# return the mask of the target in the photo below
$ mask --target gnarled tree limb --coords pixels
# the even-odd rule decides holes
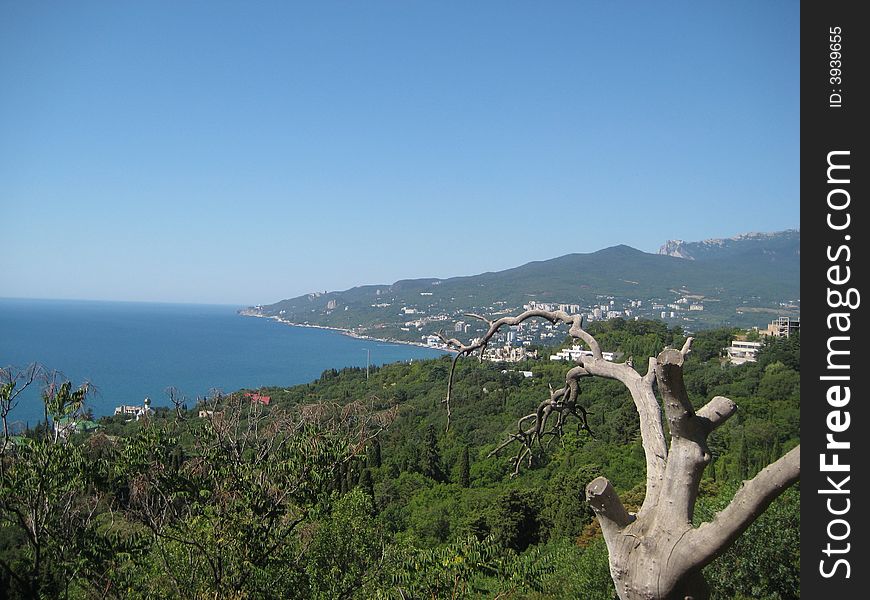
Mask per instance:
[[[702,524],[687,536],[684,552],[695,567],[699,568],[709,563],[731,545],[768,506],[777,497],[800,477],[800,446],[799,445],[762,470],[751,480],[745,481],[728,506],[716,514],[713,520]]]
[[[517,431],[493,451],[493,455],[516,441],[522,446],[514,459],[516,475],[523,460],[531,465],[533,445],[546,435],[558,436],[567,416],[579,416],[585,425],[585,411],[578,403],[580,377],[598,376],[621,381],[629,391],[639,415],[641,438],[646,459],[647,483],[645,501],[636,516],[628,513],[608,481],[601,476],[587,486],[586,498],[599,519],[608,549],[611,574],[621,600],[702,600],[710,594],[699,569],[721,554],[785,488],[799,478],[799,446],[743,484],[730,504],[711,521],[695,528],[692,523],[701,477],[711,457],[706,438],[736,412],[738,406],[727,397],[717,396],[695,412],[683,381],[684,362],[691,349],[692,337],[686,339],[680,350],[668,348],[649,360],[647,373],[642,377],[634,368],[632,359],[622,364],[605,361],[598,341],[584,329],[581,317],[560,311],[532,310],[493,321],[472,314],[490,324],[486,334],[471,345],[441,337],[458,352],[451,367],[447,398],[448,409],[455,367],[460,357],[483,349],[500,327],[515,325],[533,317],[570,325],[569,334],[589,345],[593,356],[582,358],[566,375],[565,386],[551,393],[534,411],[518,420]],[[666,446],[661,413],[665,412],[671,436],[670,447]],[[662,397],[661,405],[653,392],[656,383]]]
[[[586,343],[592,352],[592,357],[583,357],[578,362],[579,371],[570,370],[566,377],[566,388],[572,388],[580,376],[597,376],[618,380],[628,388],[638,412],[647,470],[647,499],[655,500],[663,477],[668,452],[661,420],[661,409],[653,391],[654,375],[648,372],[643,378],[630,364],[605,361],[599,342],[583,328],[583,315],[571,315],[563,311],[548,311],[535,309],[526,311],[514,317],[505,317],[492,321],[475,314],[467,314],[489,323],[488,331],[474,343],[465,344],[454,338],[447,338],[443,333],[439,334],[443,342],[457,351],[451,365],[448,381],[447,395],[443,401],[447,409],[449,430],[450,408],[456,364],[460,358],[478,350],[482,351],[501,327],[518,325],[529,319],[540,318],[554,324],[563,323],[569,326],[569,335]],[[580,409],[584,428],[588,430],[585,413],[575,400],[574,406],[566,409],[570,415]],[[524,441],[524,436],[513,436],[510,441]],[[542,432],[537,428],[531,433],[539,439]],[[650,372],[654,369],[654,359],[650,359]],[[687,342],[684,348],[687,353],[691,342]]]

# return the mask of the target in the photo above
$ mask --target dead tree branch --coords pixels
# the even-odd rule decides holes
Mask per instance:
[[[573,415],[580,419],[582,428],[589,432],[585,409],[576,402],[579,395],[579,378],[590,376],[597,376],[618,380],[629,389],[639,415],[641,432],[646,461],[648,497],[656,495],[664,470],[667,452],[661,420],[661,410],[653,391],[654,375],[649,372],[643,378],[631,365],[624,363],[615,363],[605,360],[600,345],[596,339],[584,329],[582,315],[572,315],[562,311],[527,310],[514,317],[503,317],[492,322],[479,315],[467,314],[489,323],[488,331],[474,343],[464,344],[455,338],[449,339],[441,333],[441,339],[450,347],[456,350],[449,374],[447,394],[444,400],[447,409],[449,429],[450,408],[456,365],[459,359],[476,351],[483,351],[492,338],[502,327],[518,325],[529,319],[540,318],[554,324],[562,323],[569,326],[569,335],[584,342],[591,350],[592,356],[582,358],[575,367],[566,374],[565,386],[558,391],[556,396],[542,402],[535,414],[540,416],[530,428],[519,431],[510,438],[509,442],[518,441],[524,447],[514,459],[515,469],[522,458],[530,458],[532,443],[538,443],[545,432],[542,428],[551,413],[555,412],[561,415],[556,424],[559,428],[564,425],[564,418]],[[650,359],[650,372],[654,369],[655,359]],[[556,436],[560,429],[552,432]]]
[[[706,441],[711,433],[737,411],[737,405],[729,399],[718,395],[696,411],[690,402],[683,378],[684,361],[691,351],[692,337],[687,338],[680,349],[666,348],[656,357],[649,358],[647,373],[642,376],[633,368],[633,359],[621,364],[605,361],[598,341],[583,328],[582,317],[560,311],[529,310],[517,316],[490,321],[478,315],[468,315],[488,322],[488,332],[469,345],[442,335],[442,340],[457,352],[451,366],[445,403],[449,412],[455,369],[459,358],[483,350],[501,327],[517,325],[532,317],[569,325],[569,334],[589,346],[592,356],[584,356],[566,375],[564,387],[550,390],[549,397],[538,404],[535,411],[517,420],[517,430],[491,452],[491,456],[516,442],[521,448],[513,459],[515,476],[523,462],[531,465],[534,446],[548,435],[558,437],[567,418],[575,415],[587,430],[586,411],[578,403],[580,378],[594,376],[617,380],[628,389],[639,415],[641,439],[646,459],[646,496],[636,516],[628,513],[610,483],[601,476],[587,486],[586,498],[599,519],[608,549],[611,574],[621,600],[670,600],[674,598],[702,600],[710,593],[699,570],[724,551],[784,489],[800,478],[799,446],[763,470],[737,492],[731,503],[710,522],[695,528],[692,522],[702,474],[712,457]],[[661,415],[666,417],[670,434],[670,446],[666,445]],[[654,385],[660,391],[661,403],[654,393]]]

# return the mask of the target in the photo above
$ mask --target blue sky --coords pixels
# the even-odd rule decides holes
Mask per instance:
[[[0,260],[0,296],[256,304],[316,291],[416,277],[467,275],[624,243],[653,253],[666,239],[700,239],[799,226],[799,3],[793,2],[36,2],[0,0]]]

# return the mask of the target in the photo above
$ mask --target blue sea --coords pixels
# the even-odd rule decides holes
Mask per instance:
[[[443,353],[419,347],[352,338],[335,331],[290,326],[268,319],[239,316],[237,306],[79,301],[0,299],[0,366],[14,365],[23,368],[34,361],[61,372],[75,384],[89,381],[98,391],[88,402],[96,417],[111,414],[119,404],[141,404],[145,397],[151,397],[153,407],[170,404],[163,390],[172,385],[189,398],[189,407],[215,387],[225,392],[264,386],[289,386],[314,380],[326,369],[352,366],[365,367],[369,354],[372,365],[437,357]],[[37,389],[27,395],[11,415],[12,420],[34,423],[44,414]]]

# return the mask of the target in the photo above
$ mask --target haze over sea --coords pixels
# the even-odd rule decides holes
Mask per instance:
[[[335,331],[289,326],[272,320],[238,316],[238,306],[85,301],[0,299],[0,366],[25,366],[34,362],[60,371],[75,384],[89,380],[98,391],[88,402],[96,417],[111,414],[119,404],[141,404],[145,397],[151,397],[153,406],[167,406],[166,387],[174,386],[187,396],[189,407],[215,387],[225,392],[264,386],[291,386],[316,379],[326,368],[365,367],[369,350],[372,365],[436,357],[442,353],[419,347],[352,338]],[[38,393],[33,392],[23,399],[10,418],[33,423],[44,415]]]

